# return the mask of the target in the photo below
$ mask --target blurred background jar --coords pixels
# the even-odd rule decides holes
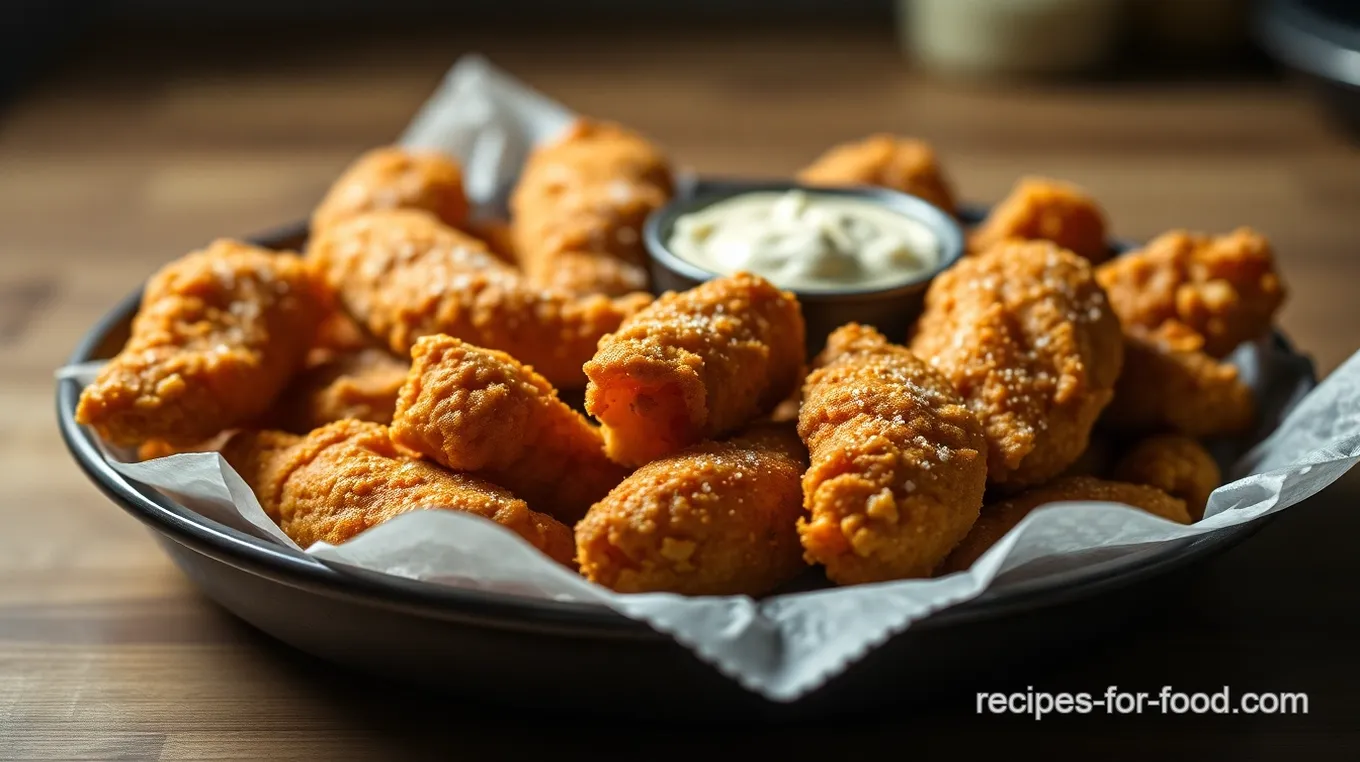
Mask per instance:
[[[1130,58],[1207,64],[1239,54],[1247,39],[1249,0],[896,0],[901,43],[906,53],[927,69],[942,74],[963,75],[978,78],[1083,74],[1102,69],[1122,58],[1121,63],[1138,63]]]

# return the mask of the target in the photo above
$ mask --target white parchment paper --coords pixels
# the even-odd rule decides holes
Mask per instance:
[[[1204,519],[1191,527],[1176,524],[1126,506],[1109,503],[1062,503],[1035,510],[968,571],[940,578],[791,593],[757,601],[746,597],[685,597],[667,594],[620,595],[594,585],[547,559],[515,535],[488,520],[447,510],[404,514],[338,547],[320,543],[303,551],[320,561],[349,572],[359,569],[450,585],[535,597],[599,603],[669,635],[745,687],[775,701],[791,701],[816,688],[877,645],[932,613],[983,594],[998,595],[1020,587],[1069,579],[1134,561],[1171,543],[1186,545],[1217,530],[1250,522],[1300,502],[1336,480],[1360,459],[1360,352],[1313,390],[1309,363],[1271,340],[1242,347],[1233,358],[1263,404],[1259,434],[1244,441],[1216,443],[1215,449],[1233,481],[1212,493]],[[405,144],[445,151],[464,161],[469,193],[479,213],[498,214],[529,147],[560,133],[573,118],[572,113],[475,57],[460,61],[402,138]],[[216,453],[181,454],[136,464],[127,452],[105,449],[105,457],[121,476],[157,490],[206,517],[270,541],[297,548],[267,517],[244,482]],[[88,383],[99,365],[89,364],[60,369],[61,382]]]

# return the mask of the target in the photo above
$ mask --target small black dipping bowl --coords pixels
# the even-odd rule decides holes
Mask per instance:
[[[842,196],[866,199],[925,224],[939,240],[939,259],[933,268],[891,286],[813,290],[787,289],[796,295],[801,304],[806,325],[809,356],[821,350],[828,334],[849,321],[875,326],[892,341],[900,342],[921,312],[925,293],[933,277],[958,261],[964,253],[964,234],[958,221],[948,213],[919,198],[888,189],[873,187],[828,188],[804,186],[789,182],[752,182],[700,180],[649,216],[643,227],[643,236],[650,258],[650,271],[654,292],[682,291],[722,275],[681,258],[667,245],[678,219],[721,201],[750,192],[778,192],[798,190],[811,194]]]

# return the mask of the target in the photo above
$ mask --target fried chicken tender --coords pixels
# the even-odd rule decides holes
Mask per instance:
[[[297,433],[304,433],[334,421],[350,419],[386,424],[391,423],[401,386],[405,382],[410,364],[380,348],[371,348],[332,354],[309,366],[296,376],[276,402],[271,413],[264,417],[269,426]]]
[[[840,585],[928,576],[971,528],[982,504],[987,474],[986,439],[980,422],[947,380],[902,346],[893,345],[873,329],[851,323],[833,332],[815,370],[805,380],[798,430],[811,453],[811,466],[803,478],[804,504],[811,517],[800,521],[798,529],[808,561],[824,564],[828,577]]]
[[[1126,332],[1124,369],[1116,386],[1113,400],[1102,416],[1101,423],[1116,431],[1142,433],[1171,431],[1198,438],[1239,434],[1249,429],[1255,418],[1256,404],[1250,388],[1241,379],[1235,366],[1214,359],[1201,351],[1203,338],[1178,323],[1168,323],[1153,334],[1134,329]]]
[[[973,528],[939,568],[937,574],[942,575],[968,569],[987,551],[1023,520],[1030,512],[1049,503],[1075,501],[1096,501],[1122,503],[1174,522],[1185,524],[1191,523],[1191,518],[1184,501],[1151,486],[1104,480],[1086,476],[1075,476],[1059,479],[1042,486],[1030,489],[1012,498],[985,506]]]
[[[346,420],[333,423],[300,437],[279,431],[249,431],[236,434],[222,450],[223,456],[252,489],[265,512],[293,540],[305,548],[320,540],[337,545],[388,519],[410,511],[431,508],[465,511],[499,523],[560,563],[571,566],[574,550],[570,528],[549,517],[535,512],[505,489],[470,475],[452,473],[401,452],[390,440],[387,427],[374,423]]]
[[[586,410],[602,422],[608,457],[623,465],[638,466],[701,440],[725,436],[771,410],[791,394],[799,381],[805,359],[803,316],[797,299],[756,275],[741,273],[707,282],[686,292],[668,292],[600,341],[598,352],[584,367],[587,377]]]
[[[1168,322],[1179,323],[1204,337],[1203,351],[1215,358],[1224,357],[1240,344],[1266,334],[1287,293],[1275,268],[1270,244],[1262,235],[1248,228],[1240,228],[1224,236],[1210,236],[1178,230],[1166,233],[1149,242],[1143,249],[1116,258],[1098,268],[1097,275],[1123,325],[1155,331]]]
[[[725,442],[703,442],[644,465],[597,503],[576,527],[577,556],[583,574],[590,580],[620,592],[669,592],[690,595],[763,595],[806,570],[795,524],[803,512],[800,478],[808,462],[805,449],[789,425],[762,425]]]
[[[954,194],[942,171],[933,148],[924,141],[880,133],[858,141],[844,143],[831,148],[796,176],[800,183],[815,186],[840,186],[867,185],[884,187],[919,197],[951,214],[956,211]]]
[[[1061,181],[1038,177],[1025,177],[1018,181],[1006,199],[994,207],[986,218],[970,236],[969,249],[976,252],[1011,239],[1050,241],[1083,257],[1095,264],[1105,261],[1110,253],[1106,238],[1107,226],[1104,212],[1094,199],[1078,186]]]
[[[410,151],[394,145],[370,150],[359,157],[334,182],[312,215],[311,228],[313,234],[340,221],[372,210],[391,209],[413,209],[427,211],[451,227],[462,227],[467,216],[468,203],[464,193],[461,167],[452,159],[436,153]]]
[[[600,431],[558,398],[556,390],[542,376],[503,352],[478,348],[446,335],[421,337],[413,350],[413,365],[398,402],[392,433],[394,442],[455,470],[481,473],[492,481],[505,486],[532,506],[571,524],[580,519],[589,507],[622,481],[628,471],[606,458]]]
[[[93,428],[110,443],[131,446],[156,438],[172,446],[197,443],[251,419],[265,411],[299,365],[329,304],[329,295],[308,264],[292,254],[278,254],[224,238],[167,265],[149,279],[126,345],[99,373],[94,382],[83,391],[76,412],[77,421]]]
[[[1177,435],[1167,435],[1144,439],[1127,452],[1115,465],[1113,476],[1117,480],[1154,487],[1185,502],[1191,518],[1196,521],[1202,518],[1210,494],[1222,483],[1222,475],[1216,462],[1204,447],[1194,439]]]
[[[968,258],[938,276],[930,286],[911,350],[945,375],[982,422],[988,438],[989,479],[993,484],[1014,487],[1041,483],[1064,471],[1086,449],[1091,428],[1111,398],[1124,360],[1120,328],[1086,260],[1049,242],[1010,241]]]
[[[510,200],[514,246],[524,273],[532,284],[579,295],[600,294],[616,296],[647,288],[646,256],[640,230],[648,214],[668,202],[673,192],[672,172],[664,155],[643,137],[614,123],[579,119],[560,139],[532,150]]]
[[[408,210],[373,211],[326,228],[311,243],[308,253],[338,293],[342,305],[395,353],[406,356],[419,336],[444,333],[480,346],[502,350],[533,367],[558,388],[579,389],[586,383],[581,367],[594,354],[598,340],[650,301],[650,296],[638,294],[612,299],[600,296],[576,298],[530,286],[517,271],[493,257],[478,240],[445,226],[426,212]]]

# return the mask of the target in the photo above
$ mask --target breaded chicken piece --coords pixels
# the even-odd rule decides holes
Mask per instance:
[[[330,359],[336,355],[360,351],[366,349],[381,346],[374,337],[342,310],[337,308],[330,311],[322,318],[308,356],[307,366],[317,365]]]
[[[387,209],[415,209],[431,213],[445,224],[454,227],[462,226],[467,216],[468,204],[464,191],[461,168],[453,159],[436,153],[412,151],[396,146],[387,146],[370,150],[359,157],[336,179],[312,215],[311,228],[313,235],[338,222],[368,211]]]
[[[647,287],[646,256],[641,231],[645,217],[671,199],[673,180],[668,161],[658,148],[639,134],[612,123],[580,119],[559,139],[531,151],[510,201],[514,248],[528,280],[535,285],[580,295],[601,294],[618,296]]]
[[[919,197],[951,214],[956,212],[954,194],[942,171],[933,148],[924,141],[881,133],[858,141],[843,143],[831,148],[797,174],[798,182],[808,185],[828,187],[866,185],[884,187]]]
[[[938,569],[937,574],[942,575],[967,569],[1032,511],[1049,503],[1075,501],[1094,501],[1122,503],[1174,522],[1185,524],[1192,523],[1184,501],[1151,486],[1103,480],[1085,476],[1075,476],[1059,479],[1042,486],[1032,488],[1012,498],[985,506],[972,530]]]
[[[1235,366],[1214,359],[1201,351],[1202,337],[1176,323],[1169,323],[1151,335],[1135,329],[1125,333],[1125,368],[1116,385],[1114,397],[1101,419],[1102,425],[1125,433],[1150,433],[1171,431],[1198,438],[1239,434],[1250,428],[1254,421],[1256,406],[1251,390],[1240,378]]]
[[[851,323],[833,332],[815,370],[806,379],[798,429],[811,454],[811,466],[803,479],[804,504],[811,516],[798,524],[807,560],[823,564],[830,579],[841,585],[928,576],[971,528],[982,504],[987,475],[986,440],[980,422],[947,381],[904,347],[893,345],[872,329]]]
[[[344,308],[398,355],[407,355],[418,337],[442,332],[480,346],[502,350],[534,368],[558,388],[579,389],[586,383],[581,367],[594,354],[600,338],[650,301],[650,296],[637,294],[612,300],[601,296],[576,298],[530,286],[517,271],[493,257],[480,242],[417,210],[372,211],[325,229],[309,245],[308,254],[337,291]]]
[[[275,430],[240,432],[222,450],[223,456],[253,490],[266,514],[303,549],[319,541],[337,545],[388,519],[409,511],[432,508],[465,511],[499,523],[560,563],[571,567],[574,550],[570,529],[550,517],[535,512],[503,488],[473,476],[448,472],[437,466],[402,453],[389,439],[388,428],[379,424],[344,419],[300,437]]]
[[[497,219],[487,219],[476,221],[469,221],[462,226],[464,230],[484,243],[490,252],[507,264],[518,267],[518,260],[515,250],[512,229],[508,221]]]
[[[1097,264],[1108,259],[1110,252],[1107,242],[1107,225],[1104,212],[1095,200],[1078,186],[1061,181],[1039,177],[1026,177],[1019,180],[1007,197],[993,208],[986,218],[970,236],[969,249],[977,253],[1009,239],[1050,241]]]
[[[1051,243],[1011,241],[960,262],[937,277],[929,288],[911,350],[943,373],[982,422],[989,442],[989,481],[1008,488],[1043,483],[1071,465],[1086,448],[1092,424],[1110,400],[1122,366],[1123,347],[1119,325],[1086,260]]]
[[[795,526],[803,511],[800,478],[806,466],[806,452],[791,426],[765,424],[727,441],[700,443],[642,466],[594,506],[576,528],[577,556],[583,574],[592,581],[620,592],[668,592],[691,595],[763,595],[806,570]]]
[[[155,438],[173,446],[197,443],[254,418],[266,410],[300,364],[329,306],[329,294],[308,263],[291,254],[279,254],[224,238],[167,265],[149,279],[126,345],[82,392],[75,418],[115,445],[135,445]]]
[[[1240,228],[1224,236],[1210,236],[1182,231],[1170,231],[1149,242],[1142,250],[1122,255],[1099,267],[1096,274],[1122,324],[1154,332],[1167,322],[1179,323],[1204,337],[1203,351],[1215,358],[1224,357],[1240,344],[1266,334],[1287,293],[1274,266],[1271,245],[1262,235],[1248,228]]]
[[[628,471],[606,458],[599,430],[558,398],[556,390],[542,376],[503,352],[476,347],[442,334],[420,338],[414,348],[412,369],[401,392],[392,432],[394,442],[454,470],[480,473],[504,486],[536,508],[570,524],[580,519],[589,507],[622,481]]]
[[[683,293],[670,292],[624,322],[616,332],[601,339],[597,354],[584,366],[588,379],[585,409],[602,422],[608,457],[624,465],[637,466],[702,440],[721,437],[768,413],[796,389],[805,359],[804,324],[798,300],[758,276],[742,273],[712,280]]]
[[[406,378],[411,365],[381,348],[372,347],[323,357],[296,376],[263,420],[270,427],[303,434],[333,421],[351,419],[386,424],[391,423],[400,389]]]
[[[1122,481],[1154,487],[1185,502],[1192,520],[1197,521],[1203,517],[1209,495],[1222,483],[1222,475],[1216,462],[1204,447],[1194,439],[1177,435],[1165,435],[1143,439],[1119,459],[1113,470],[1113,478]]]

